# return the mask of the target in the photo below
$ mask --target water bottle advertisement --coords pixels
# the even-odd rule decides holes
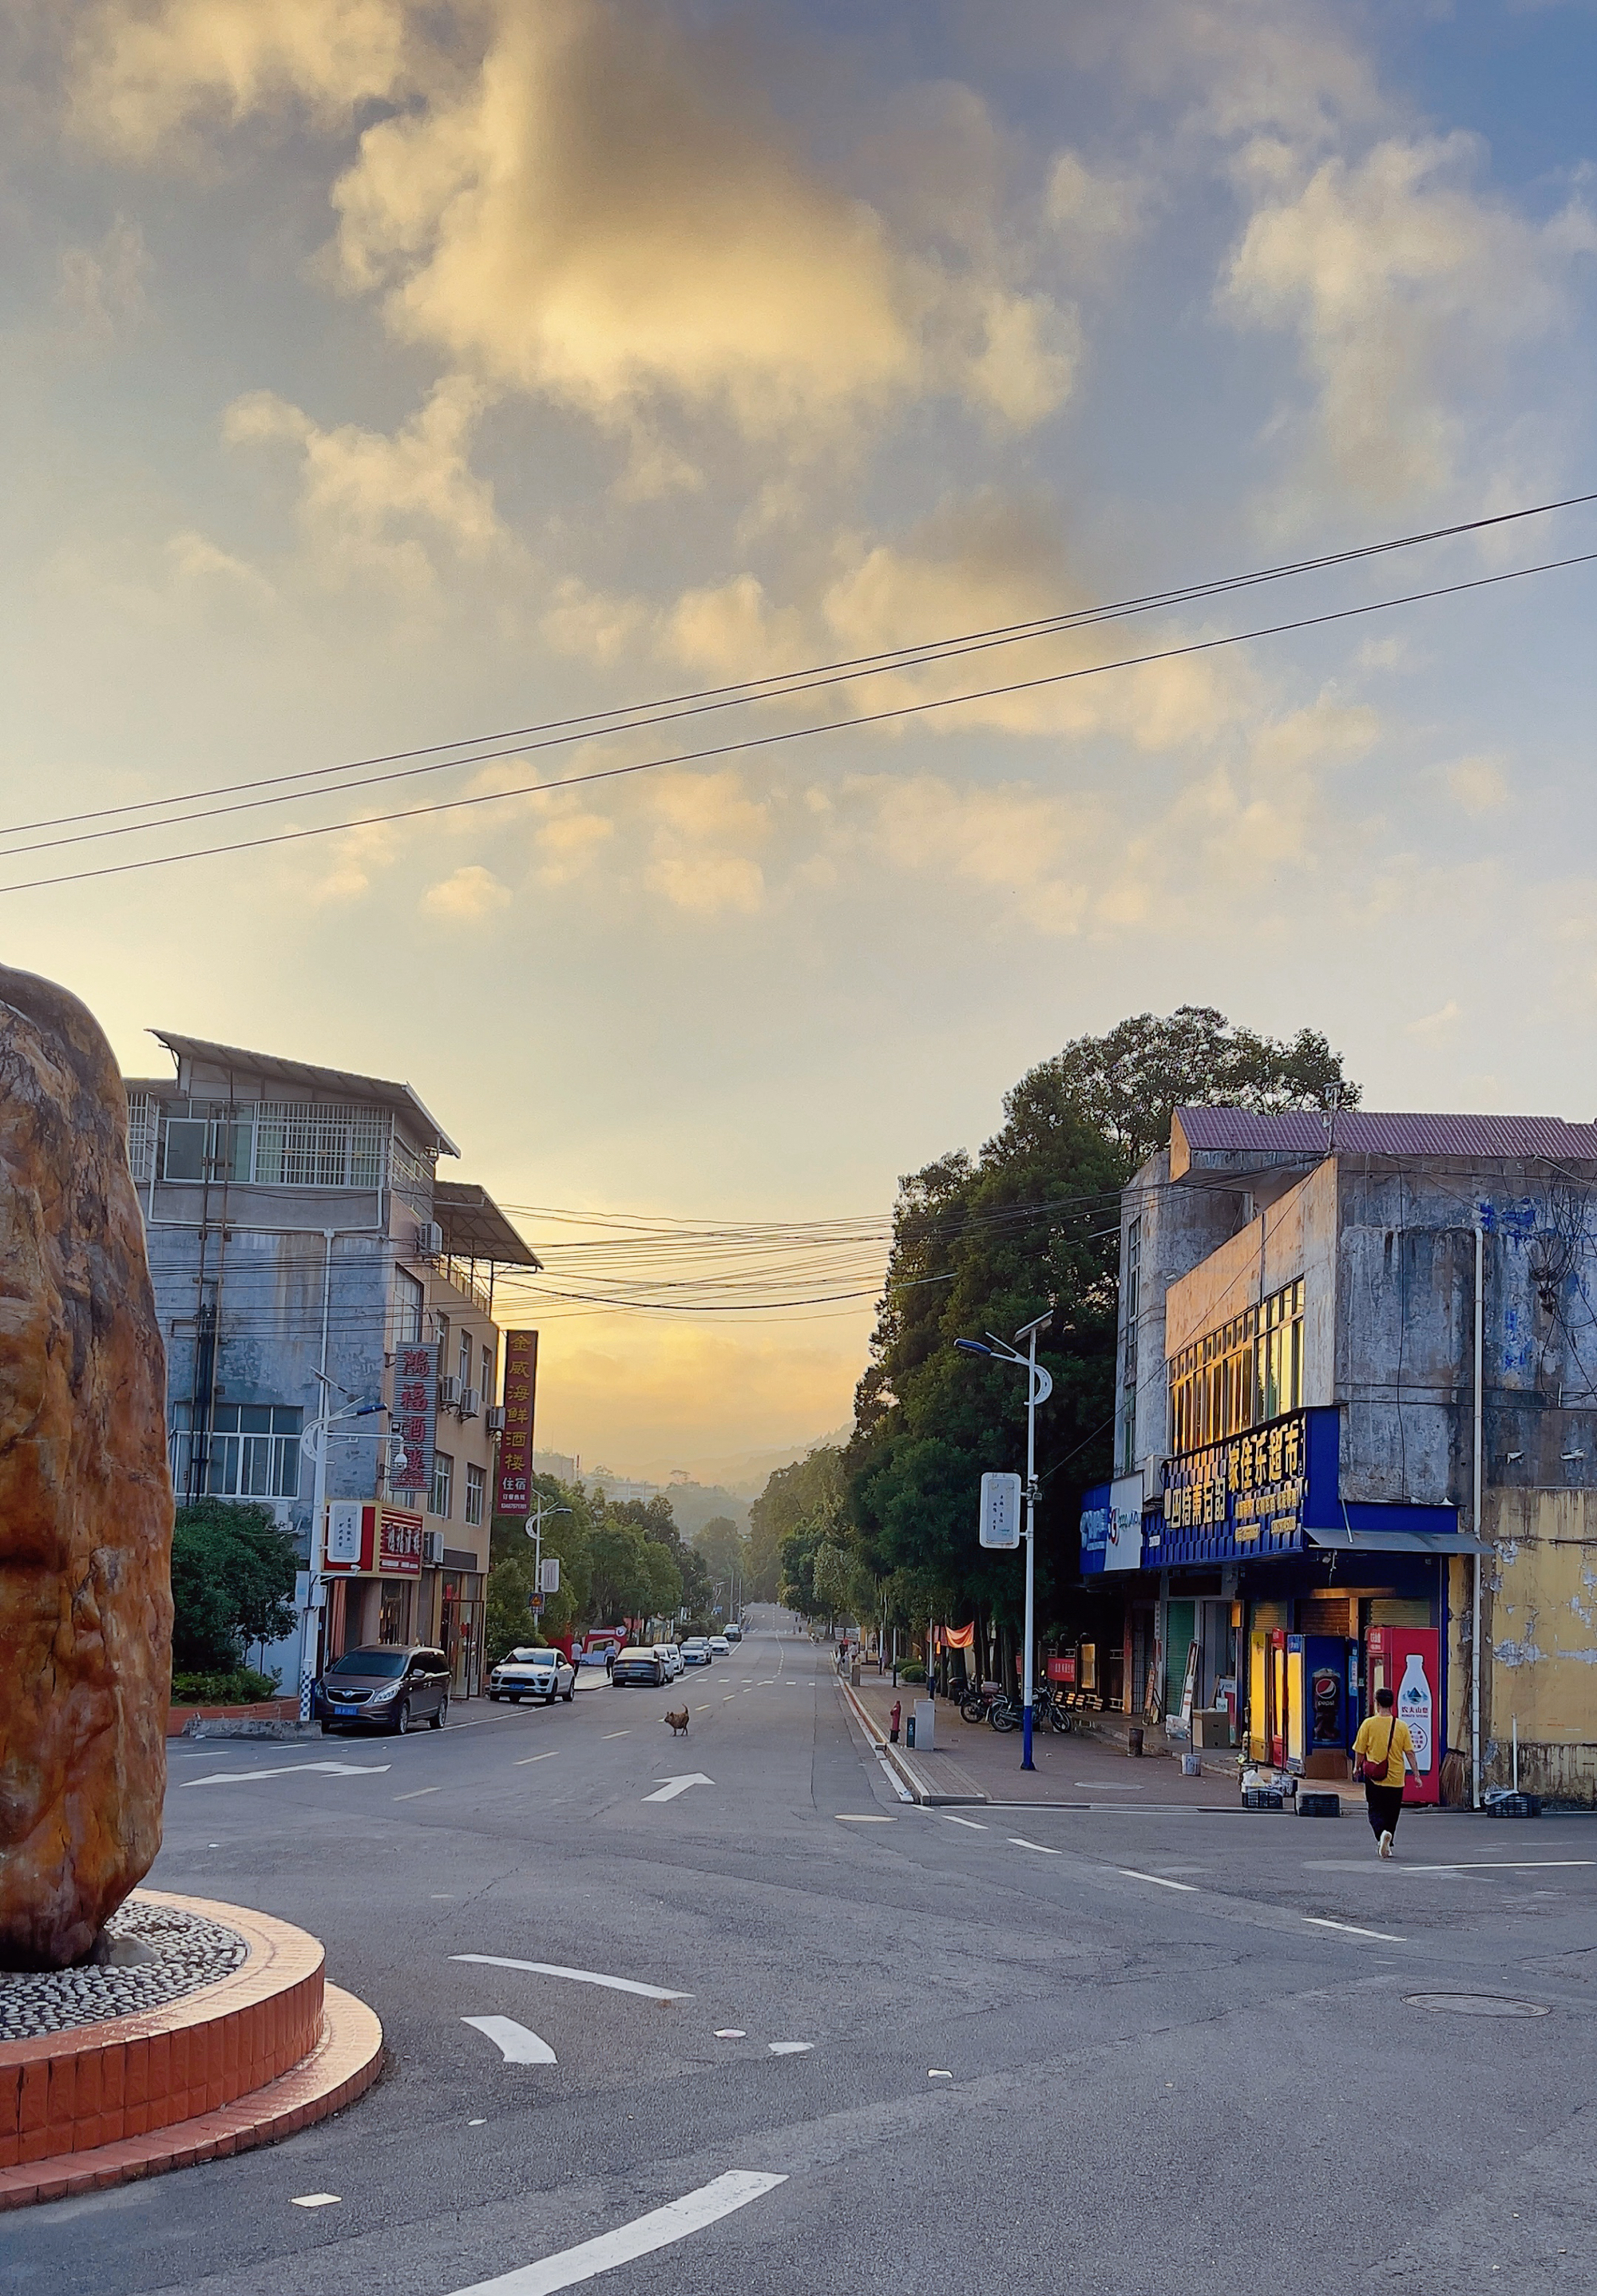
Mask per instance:
[[[1436,1804],[1439,1800],[1440,1767],[1445,1730],[1439,1659],[1439,1635],[1437,1629],[1378,1627],[1368,1630],[1368,1711],[1374,1712],[1374,1693],[1383,1685],[1395,1691],[1396,1717],[1406,1725],[1413,1743],[1413,1756],[1420,1775],[1405,1779],[1405,1802]]]

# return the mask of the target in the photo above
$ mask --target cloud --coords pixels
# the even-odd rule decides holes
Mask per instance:
[[[1481,157],[1478,140],[1460,132],[1445,137],[1384,140],[1358,162],[1327,158],[1304,178],[1293,155],[1280,144],[1251,146],[1240,168],[1256,205],[1221,284],[1220,305],[1239,325],[1291,333],[1314,393],[1311,434],[1319,455],[1341,483],[1380,499],[1439,489],[1453,474],[1463,426],[1460,375],[1478,391],[1486,362],[1551,330],[1565,314],[1564,273],[1570,255],[1597,248],[1597,226],[1584,209],[1572,205],[1545,226],[1528,223],[1502,201],[1477,195],[1468,180]]]
[[[1507,801],[1509,791],[1502,758],[1477,754],[1459,759],[1444,769],[1444,777],[1450,792],[1462,809],[1473,819],[1501,808]]]
[[[646,881],[675,907],[705,918],[727,912],[752,915],[765,905],[766,876],[755,853],[766,843],[772,830],[771,808],[747,797],[741,775],[733,771],[701,773],[683,771],[672,774],[651,792],[656,825]]]
[[[101,348],[128,332],[143,316],[152,264],[140,226],[119,215],[96,246],[69,246],[60,257],[56,306],[61,330],[70,340]]]
[[[211,121],[234,125],[250,113],[295,105],[321,125],[338,124],[362,101],[393,97],[406,82],[411,39],[408,10],[402,0],[165,0],[152,9],[125,0],[110,0],[91,11],[76,40],[72,116],[79,133],[136,159],[168,156],[179,131]]]
[[[1450,1036],[1461,1016],[1462,1009],[1457,1000],[1450,998],[1437,1011],[1405,1023],[1405,1033],[1419,1039],[1438,1040]]]
[[[469,864],[455,870],[450,876],[430,886],[422,896],[422,906],[430,917],[455,923],[479,923],[512,904],[512,891],[485,866]]]
[[[227,407],[222,430],[229,446],[287,449],[297,470],[297,517],[320,576],[333,586],[376,574],[412,594],[430,594],[436,583],[435,556],[440,552],[460,560],[481,562],[511,547],[495,513],[492,487],[471,469],[470,443],[487,399],[481,387],[463,376],[451,374],[437,383],[414,417],[390,435],[349,423],[324,429],[305,412],[267,390],[247,394]]]
[[[615,834],[615,823],[604,816],[588,812],[574,811],[556,816],[538,831],[536,841],[539,856],[538,879],[549,889],[559,888],[576,882],[586,875],[602,849]]]

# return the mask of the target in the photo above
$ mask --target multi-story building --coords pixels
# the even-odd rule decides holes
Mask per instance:
[[[410,1086],[154,1030],[176,1063],[173,1078],[127,1080],[130,1162],[145,1215],[157,1306],[168,1350],[168,1439],[178,1504],[207,1496],[265,1503],[295,1538],[307,1571],[314,1554],[326,1569],[300,1589],[323,1660],[359,1642],[434,1640],[449,1651],[458,1695],[479,1689],[502,1345],[492,1296],[496,1267],[537,1268],[536,1257],[480,1187],[438,1179],[437,1161],[459,1151]],[[323,1440],[327,1514],[319,1546],[311,1536],[317,1439]],[[300,1660],[298,1644],[266,1654],[291,1684]]]
[[[1115,1482],[1088,1496],[1082,1523],[1091,1668],[1118,1703],[1191,1735],[1315,1775],[1344,1775],[1354,1728],[1383,1678],[1409,1719],[1427,1725],[1426,1798],[1511,1782],[1516,1745],[1522,1786],[1591,1800],[1597,1791],[1597,1126],[1541,1119],[1181,1109],[1168,1144],[1141,1168],[1123,1196]]]

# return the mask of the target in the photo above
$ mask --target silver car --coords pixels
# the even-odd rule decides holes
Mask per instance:
[[[536,1647],[519,1647],[512,1650],[490,1672],[488,1695],[493,1703],[505,1698],[518,1703],[523,1698],[540,1698],[546,1703],[553,1703],[558,1696],[569,1702],[572,1699],[576,1677],[574,1669],[562,1651]]]

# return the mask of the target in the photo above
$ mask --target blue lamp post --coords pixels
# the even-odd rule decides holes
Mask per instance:
[[[989,1333],[986,1343],[961,1338],[954,1342],[961,1351],[1020,1365],[1028,1373],[1028,1435],[1024,1535],[1026,1549],[1024,1617],[1022,1770],[1034,1771],[1033,1740],[1035,1612],[1035,1507],[1037,1493],[1035,1463],[1035,1422],[1036,1407],[1048,1399],[1053,1387],[1051,1374],[1036,1361],[1037,1333],[1052,1320],[1052,1308],[1016,1332],[1012,1347]],[[1028,1347],[1025,1355],[1017,1351],[1022,1342]]]

